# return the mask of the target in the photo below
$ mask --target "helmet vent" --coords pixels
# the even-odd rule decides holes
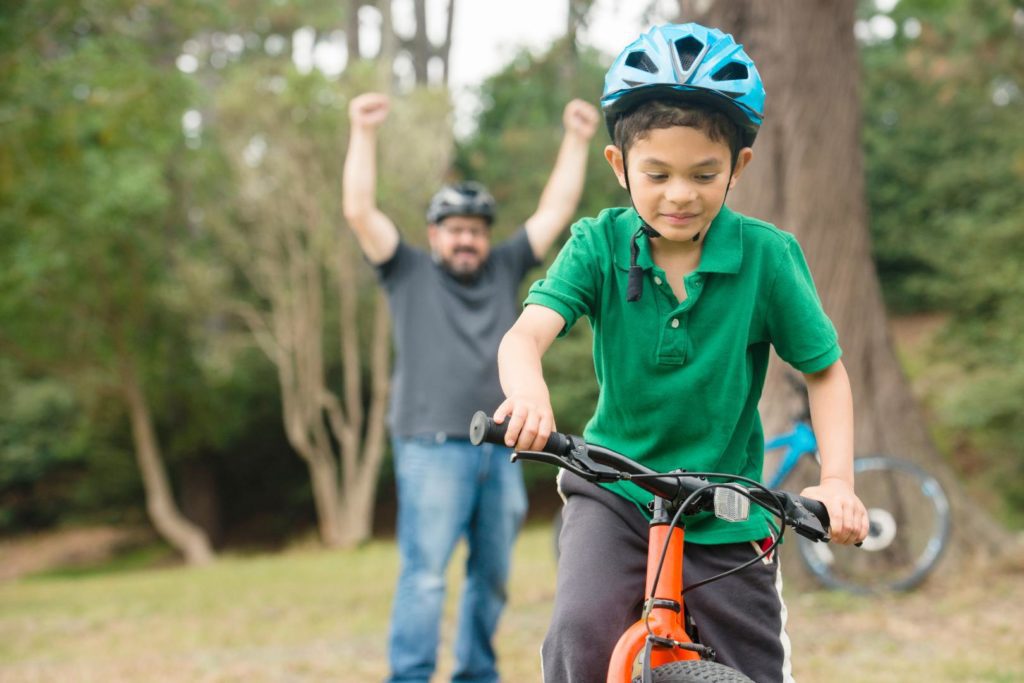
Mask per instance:
[[[733,62],[726,65],[721,69],[712,75],[712,80],[716,81],[739,80],[745,80],[748,76],[748,71],[746,66],[739,63]]]
[[[636,68],[651,73],[657,73],[658,69],[654,63],[646,53],[641,51],[637,51],[629,54],[625,62],[625,66]]]
[[[684,72],[689,70],[704,49],[704,45],[696,38],[692,36],[687,36],[674,42],[675,49],[679,58],[681,68]]]

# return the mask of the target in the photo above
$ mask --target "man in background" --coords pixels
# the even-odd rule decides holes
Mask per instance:
[[[396,350],[389,419],[393,443],[398,497],[397,538],[402,563],[393,607],[389,646],[391,682],[428,682],[435,670],[447,564],[460,537],[468,542],[466,577],[459,610],[452,681],[498,682],[493,636],[505,602],[512,547],[528,505],[520,470],[509,461],[509,450],[490,445],[474,446],[468,440],[468,424],[475,410],[493,411],[504,398],[497,376],[496,357],[499,341],[519,315],[518,288],[526,273],[539,262],[572,219],[583,189],[589,143],[601,119],[595,107],[578,99],[567,103],[563,113],[564,134],[553,169],[534,212],[510,238],[492,247],[491,230],[496,210],[493,197],[480,183],[464,182],[443,187],[432,199],[426,215],[429,252],[404,243],[397,227],[376,205],[376,132],[387,117],[391,103],[386,95],[368,92],[353,99],[349,107],[351,131],[343,178],[343,211],[367,259],[374,265],[389,299]]]

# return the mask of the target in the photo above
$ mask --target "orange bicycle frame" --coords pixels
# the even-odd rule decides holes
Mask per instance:
[[[645,649],[649,632],[658,637],[681,643],[693,643],[685,629],[685,612],[682,594],[684,530],[681,526],[671,527],[667,521],[656,520],[650,524],[649,538],[644,615],[620,636],[612,655],[607,676],[607,683],[629,683],[637,673],[633,670],[638,657]],[[700,659],[699,655],[692,650],[655,643],[651,649],[651,669],[675,661]],[[660,576],[656,576],[667,536],[669,541]]]

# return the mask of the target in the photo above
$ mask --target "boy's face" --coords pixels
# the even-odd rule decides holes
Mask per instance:
[[[636,140],[628,150],[629,187],[635,208],[646,222],[668,240],[684,242],[704,237],[708,228],[721,209],[728,189],[734,186],[752,156],[750,147],[740,150],[735,167],[730,175],[731,152],[726,142],[714,142],[701,130],[684,126],[649,130],[644,138]],[[617,146],[610,145],[605,148],[605,156],[624,189],[626,183],[622,152]]]

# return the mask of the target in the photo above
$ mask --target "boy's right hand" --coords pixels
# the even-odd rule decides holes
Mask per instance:
[[[390,106],[390,99],[386,94],[372,92],[359,95],[351,100],[349,106],[349,114],[352,127],[375,129],[388,117]]]
[[[539,451],[543,449],[551,433],[555,428],[553,413],[549,400],[524,397],[509,397],[498,407],[493,416],[495,423],[502,424],[509,420],[505,438],[505,444],[517,451]]]

